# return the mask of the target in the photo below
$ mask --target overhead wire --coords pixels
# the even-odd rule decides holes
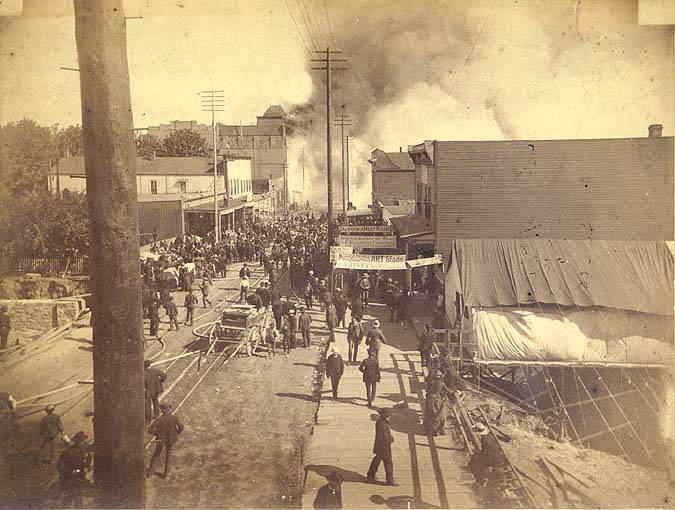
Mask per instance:
[[[306,9],[303,11],[303,5],[301,0],[296,0],[296,2],[300,11],[304,24],[309,36],[313,46],[314,50],[317,50],[319,46],[317,44],[313,28],[309,22],[308,17],[306,13]]]
[[[296,21],[291,8],[288,0],[285,0],[290,16],[296,29],[301,40],[303,45],[311,57],[313,55],[312,51],[309,48]]]

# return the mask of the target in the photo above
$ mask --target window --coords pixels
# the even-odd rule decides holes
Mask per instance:
[[[187,182],[182,180],[180,181],[178,181],[179,191],[179,193],[184,194],[188,193],[187,192]]]
[[[151,180],[150,183],[150,193],[152,194],[156,194],[158,193],[157,182],[156,180]]]

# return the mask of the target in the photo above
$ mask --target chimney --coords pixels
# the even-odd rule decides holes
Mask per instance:
[[[156,158],[156,150],[153,150],[152,153],[151,160],[155,160]]]
[[[660,138],[662,135],[663,125],[659,124],[651,124],[653,125],[649,125],[648,129],[649,133],[649,138]]]
[[[400,145],[399,150],[399,152],[402,152],[402,148]]]

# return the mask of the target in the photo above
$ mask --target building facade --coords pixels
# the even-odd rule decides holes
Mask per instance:
[[[415,200],[417,195],[415,166],[408,152],[386,152],[379,149],[374,149],[369,160],[371,167],[372,191],[372,203],[394,204],[398,200]]]
[[[217,124],[217,134],[218,154],[229,159],[230,157],[251,159],[253,179],[273,179],[284,178],[287,161],[286,113],[280,105],[271,105],[262,116],[258,116],[255,125],[235,125]],[[213,149],[213,134],[211,125],[200,124],[195,121],[172,121],[171,123],[148,127],[149,134],[162,141],[174,131],[182,129],[190,129],[195,131],[205,138],[210,149]]]

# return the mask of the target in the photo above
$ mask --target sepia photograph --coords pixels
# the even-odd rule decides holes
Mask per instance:
[[[675,0],[0,0],[0,509],[120,508],[193,509],[675,508]]]

